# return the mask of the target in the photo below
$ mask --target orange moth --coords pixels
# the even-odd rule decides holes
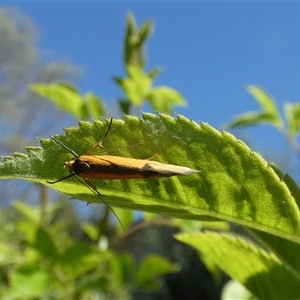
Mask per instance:
[[[116,217],[122,227],[123,227],[117,215],[108,204],[104,201],[103,197],[97,189],[88,179],[104,179],[108,180],[117,179],[122,179],[157,178],[192,174],[199,173],[200,171],[184,167],[162,163],[148,159],[145,160],[120,157],[116,156],[100,155],[90,155],[89,153],[98,146],[102,147],[102,142],[108,134],[112,125],[113,118],[111,118],[108,128],[101,140],[87,150],[85,154],[79,155],[54,137],[51,135],[51,139],[57,143],[62,147],[71,153],[74,157],[71,161],[65,162],[65,166],[70,170],[70,174],[55,181],[47,181],[47,183],[54,184],[71,177],[75,177],[79,181],[85,185],[103,201]],[[81,177],[85,182],[78,178]]]
[[[52,136],[50,138],[60,145],[65,149],[74,155],[74,159],[64,163],[65,165],[70,171],[69,175],[55,181],[48,181],[48,183],[53,184],[74,176],[78,176],[84,179],[87,184],[95,190],[96,189],[86,178],[97,179],[107,179],[105,180],[120,179],[157,178],[193,174],[201,172],[199,171],[185,167],[162,163],[148,159],[135,159],[115,156],[103,155],[89,155],[88,153],[96,147],[98,146],[102,147],[102,142],[109,132],[112,124],[112,117],[109,126],[105,134],[102,139],[90,148],[89,148],[85,154],[79,155]]]

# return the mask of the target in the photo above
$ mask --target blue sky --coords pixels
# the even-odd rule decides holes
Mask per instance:
[[[176,2],[170,3],[146,2],[142,3],[134,2],[72,2],[41,3],[33,2],[9,2],[4,6],[14,6],[33,19],[40,31],[39,46],[44,49],[50,49],[57,59],[66,58],[83,68],[84,72],[78,83],[81,92],[91,91],[105,99],[112,110],[116,107],[115,98],[121,95],[120,91],[111,80],[111,76],[124,74],[121,62],[122,46],[126,13],[130,11],[134,14],[139,25],[150,18],[155,23],[155,29],[147,48],[149,70],[157,66],[163,67],[163,71],[155,84],[170,86],[178,90],[185,98],[189,104],[187,108],[176,107],[175,111],[197,121],[204,121],[219,129],[226,123],[242,112],[257,110],[258,106],[245,88],[246,84],[256,84],[262,86],[272,94],[280,107],[285,101],[298,102],[300,97],[300,3],[294,2],[206,2],[191,3]],[[254,149],[264,153],[271,149],[285,151],[284,140],[273,128],[260,126],[246,131],[247,138],[251,139]]]

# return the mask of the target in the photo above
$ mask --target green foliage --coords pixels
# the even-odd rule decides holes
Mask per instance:
[[[103,251],[97,247],[97,240],[88,244],[78,241],[65,231],[65,226],[61,227],[61,222],[55,222],[44,228],[38,220],[38,214],[42,214],[37,208],[28,206],[21,202],[15,202],[14,207],[19,214],[10,219],[10,223],[20,238],[13,237],[14,244],[21,238],[23,242],[18,248],[10,242],[11,250],[5,248],[9,245],[10,233],[2,234],[0,246],[0,270],[5,271],[10,283],[5,286],[2,282],[0,294],[1,298],[9,299],[28,298],[79,299],[94,299],[96,295],[107,294],[113,299],[129,299],[128,291],[139,289],[147,290],[152,289],[156,290],[159,286],[158,276],[172,272],[176,269],[169,261],[162,257],[150,255],[138,264],[134,262],[133,257],[128,254],[115,254],[109,250]],[[52,207],[49,217],[53,218],[58,207]],[[7,220],[3,215],[0,219],[2,229]],[[150,262],[155,268],[155,272],[148,272]],[[100,229],[88,223],[89,228],[95,231]],[[59,226],[60,230],[56,231]],[[135,268],[136,272],[132,273]],[[148,266],[145,270],[144,266]]]
[[[248,112],[243,114],[227,125],[229,128],[239,126],[251,125],[264,123],[268,123],[279,128],[282,127],[283,123],[275,103],[271,96],[267,92],[260,88],[256,86],[252,85],[248,85],[247,88],[248,90],[259,104],[261,105],[261,112]]]
[[[45,97],[49,100],[53,102],[58,108],[69,113],[77,118],[84,119],[89,117],[94,118],[99,118],[104,115],[105,109],[104,104],[102,100],[91,93],[87,93],[83,98],[78,92],[75,87],[65,83],[53,83],[51,84],[37,83],[32,85],[31,83],[30,90],[36,93],[41,96]]]
[[[94,154],[105,154],[144,159],[155,156],[155,160],[199,170],[198,174],[154,180],[143,179],[131,180],[91,180],[103,196],[99,197],[73,177],[52,185],[47,183],[69,175],[62,165],[73,158],[71,154],[50,139],[41,139],[41,147],[26,147],[26,153],[15,153],[13,157],[5,156],[0,164],[0,179],[18,178],[42,184],[80,200],[111,205],[126,229],[133,223],[133,209],[183,219],[174,222],[179,228],[196,231],[202,226],[191,222],[192,219],[202,221],[202,225],[217,230],[227,230],[220,220],[233,222],[246,227],[264,246],[264,250],[259,246],[243,239],[226,234],[208,233],[185,233],[177,235],[177,239],[196,248],[216,280],[220,281],[220,268],[241,283],[256,297],[262,299],[299,298],[300,245],[300,190],[291,177],[282,173],[275,165],[269,164],[245,144],[226,132],[220,132],[205,123],[199,125],[181,116],[175,119],[166,115],[143,114],[143,119],[127,115],[125,121],[114,120],[110,133],[103,142],[104,149],[95,149]],[[96,298],[129,299],[131,291],[138,290],[156,291],[161,287],[160,276],[179,270],[169,260],[153,254],[138,262],[128,253],[114,254],[101,224],[109,217],[106,213],[99,226],[84,221],[79,228],[90,241],[75,239],[67,229],[68,220],[55,221],[55,213],[61,208],[48,205],[50,223],[43,219],[42,209],[28,206],[21,202],[14,202],[15,215],[1,214],[0,270],[3,278],[8,278],[0,283],[0,298],[27,298],[92,299]],[[146,59],[144,52],[146,42],[152,31],[152,22],[147,22],[137,29],[133,16],[128,15],[124,44],[124,61],[125,77],[114,77],[115,81],[125,95],[118,103],[123,113],[129,114],[133,108],[139,109],[148,102],[155,111],[171,113],[175,105],[184,105],[185,101],[176,90],[165,86],[152,87],[160,71],[157,67],[145,72]],[[300,104],[285,104],[285,122],[270,95],[259,87],[248,86],[249,91],[261,106],[261,112],[246,113],[230,123],[229,127],[268,123],[283,132],[294,145],[300,126]],[[66,84],[56,83],[51,85],[39,84],[30,85],[32,91],[50,100],[59,108],[80,119],[92,118],[99,119],[105,112],[103,101],[91,93],[81,96],[75,88]],[[96,121],[92,124],[85,121],[79,121],[79,128],[65,128],[66,136],[56,136],[62,142],[77,153],[82,154],[99,140],[107,130],[108,121]],[[215,227],[206,224],[220,224]]]
[[[199,126],[183,117],[176,119],[162,115],[159,117],[145,113],[144,118],[127,117],[126,122],[114,120],[111,132],[103,143],[108,153],[118,145],[117,155],[126,157],[147,158],[161,151],[157,159],[162,162],[183,166],[202,171],[199,174],[161,179],[156,182],[152,180],[94,180],[93,183],[105,197],[105,202],[112,206],[152,212],[175,217],[199,220],[214,218],[230,221],[298,242],[300,241],[300,216],[297,204],[288,186],[259,155],[228,133],[221,133],[204,123]],[[42,148],[27,147],[27,154],[17,154],[13,157],[5,157],[0,167],[0,178],[19,178],[43,184],[76,198],[91,202],[101,202],[98,196],[94,194],[76,179],[71,178],[53,185],[47,184],[47,180],[53,181],[67,175],[62,163],[71,159],[71,155],[52,141],[43,139],[41,142]],[[96,121],[93,125],[87,122],[80,122],[80,128],[66,128],[66,137],[57,137],[65,144],[78,153],[83,153],[103,135],[108,124]],[[137,147],[127,148],[133,145]]]
[[[231,128],[241,126],[246,126],[266,124],[273,126],[286,136],[291,146],[296,152],[298,155],[300,152],[300,148],[295,138],[299,134],[300,124],[300,103],[285,103],[283,108],[284,112],[284,119],[280,114],[280,112],[275,103],[271,95],[258,86],[248,85],[247,89],[253,96],[256,101],[261,105],[262,111],[260,112],[248,112],[241,115],[231,122],[227,124],[227,128]]]
[[[161,86],[151,90],[147,96],[147,99],[152,106],[156,111],[163,112],[171,112],[174,105],[185,105],[185,101],[181,95],[175,90],[171,88],[162,86]]]
[[[256,245],[238,237],[231,236],[227,234],[219,234],[207,232],[205,233],[183,233],[176,236],[178,240],[194,247],[203,255],[213,261],[223,270],[246,287],[253,295],[259,299],[298,299],[300,294],[300,284],[299,269],[297,274],[292,273],[274,254],[267,252]]]
[[[162,275],[168,274],[178,270],[174,266],[171,262],[157,255],[151,255],[144,259],[140,265],[137,270],[136,275],[134,282],[136,286],[140,287],[142,289],[153,291],[157,291],[161,286],[160,281],[156,278]],[[159,266],[159,268],[156,267]]]
[[[136,66],[140,68],[143,68],[145,64],[145,58],[144,53],[145,44],[147,39],[150,35],[152,31],[153,26],[151,21],[148,21],[143,24],[140,29],[137,28],[134,17],[130,12],[127,17],[127,21],[123,51],[125,65],[131,65]]]
[[[123,91],[127,96],[130,103],[138,107],[139,107],[143,104],[144,99],[149,92],[151,87],[151,80],[147,74],[143,73],[143,71],[139,68],[135,66],[128,66],[127,70],[128,74],[128,77],[123,79],[119,78],[115,78],[116,83],[120,86]]]
[[[286,103],[284,107],[285,109],[285,115],[287,123],[289,134],[293,137],[294,137],[299,133],[300,125],[300,103],[290,104],[291,103]]]
[[[125,95],[125,98],[118,100],[121,111],[126,114],[130,114],[132,107],[136,107],[140,110],[143,104],[147,102],[151,105],[154,110],[163,113],[172,113],[174,105],[178,105],[182,106],[186,105],[184,98],[175,90],[169,87],[160,86],[152,88],[154,80],[160,72],[159,68],[155,68],[149,72],[144,71],[146,59],[144,52],[145,44],[152,31],[152,24],[150,21],[146,22],[139,28],[137,28],[133,16],[129,13],[127,20],[127,25],[124,44],[124,66],[127,76],[123,78],[117,77],[113,78]]]
[[[295,243],[277,235],[273,235],[263,231],[258,231],[250,228],[250,232],[261,241],[267,248],[270,251],[271,255],[276,254],[276,260],[279,259],[274,266],[266,267],[270,264],[264,263],[268,277],[261,279],[261,275],[252,276],[258,280],[268,280],[275,284],[266,284],[259,286],[255,286],[247,287],[259,298],[266,298],[275,299],[279,298],[292,299],[298,299],[300,293],[298,289],[300,276],[299,271],[300,270],[299,255],[300,251],[299,246],[299,242]],[[252,94],[255,98],[263,106],[263,113],[252,114],[252,118],[244,117],[251,115],[249,112],[239,117],[229,124],[229,127],[234,127],[242,125],[250,126],[249,125],[266,123],[278,129],[280,133],[286,137],[295,153],[299,155],[300,148],[295,137],[299,134],[300,124],[300,107],[299,103],[290,104],[285,102],[283,109],[285,113],[284,118],[280,116],[280,113],[271,96],[261,89],[250,85]],[[299,187],[291,177],[287,174],[283,174],[279,168],[275,165],[271,164],[272,168],[286,185],[293,196],[297,205],[297,209],[299,212],[300,202],[300,198]],[[248,286],[246,282],[235,276],[243,285]],[[278,278],[281,278],[280,282],[276,282]],[[265,119],[262,115],[268,116]],[[265,286],[263,290],[261,286]]]

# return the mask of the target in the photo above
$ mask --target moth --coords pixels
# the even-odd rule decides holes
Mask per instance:
[[[95,179],[110,180],[119,179],[123,180],[128,179],[144,179],[168,177],[175,176],[190,175],[198,173],[201,171],[175,165],[162,163],[148,159],[137,159],[106,155],[93,155],[89,153],[98,146],[103,148],[102,144],[111,129],[113,118],[111,118],[108,128],[101,140],[87,150],[84,154],[80,155],[52,136],[51,139],[72,154],[75,157],[69,161],[65,162],[65,166],[69,169],[70,174],[64,177],[54,181],[46,181],[51,185],[71,177],[74,177],[89,188],[93,192],[100,197],[103,202],[107,205],[119,221],[119,219],[107,203],[103,200],[102,196],[97,189],[95,185],[90,182],[89,179]],[[78,178],[78,177],[82,178],[84,182]]]
[[[74,176],[78,176],[84,179],[101,179],[106,180],[121,179],[157,178],[166,177],[195,174],[201,171],[175,165],[162,163],[148,159],[137,159],[106,155],[93,155],[89,154],[92,150],[98,146],[103,147],[102,142],[108,134],[112,125],[113,118],[111,118],[107,131],[101,140],[87,150],[85,154],[79,155],[54,137],[51,135],[51,139],[75,156],[72,160],[65,162],[65,166],[70,170],[70,174],[55,181],[48,181],[48,183],[53,184]]]

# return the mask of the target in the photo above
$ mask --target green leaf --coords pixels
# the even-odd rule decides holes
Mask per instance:
[[[161,68],[157,67],[148,72],[148,76],[150,77],[153,82],[157,76],[162,72]]]
[[[281,170],[277,167],[277,165],[272,162],[269,164],[279,177],[280,179],[284,181],[285,185],[286,184],[294,198],[299,209],[300,209],[300,190],[297,184],[289,175],[290,174],[283,174]]]
[[[38,265],[24,265],[19,268],[12,273],[10,279],[10,288],[5,295],[4,299],[23,299],[36,298],[43,297],[51,288],[51,284],[54,280],[49,273],[49,271],[43,269]]]
[[[274,235],[271,235],[265,232],[252,229],[248,230],[261,241],[264,245],[266,247],[277,255],[285,264],[291,270],[300,278],[300,245],[298,244]],[[275,164],[271,163],[270,165],[279,177],[286,184],[294,198],[299,209],[300,206],[300,191],[295,181],[287,174],[283,174]]]
[[[130,114],[130,110],[131,104],[128,100],[124,99],[119,99],[118,101],[119,107],[121,111],[124,115]]]
[[[126,121],[114,120],[109,134],[103,142],[107,154],[144,159],[151,157],[156,154],[155,161],[182,166],[202,171],[197,174],[150,180],[145,179],[127,180],[91,180],[101,194],[106,195],[102,200],[73,177],[52,185],[45,181],[54,181],[69,174],[63,167],[64,162],[72,159],[72,155],[51,140],[41,139],[42,148],[26,147],[26,154],[16,154],[12,157],[5,157],[0,165],[0,179],[21,178],[29,181],[41,183],[76,198],[91,202],[105,202],[112,206],[155,213],[184,219],[203,220],[215,218],[233,222],[283,237],[300,243],[300,216],[298,207],[286,183],[280,179],[274,171],[261,156],[254,152],[246,145],[227,132],[220,132],[204,123],[199,125],[181,116],[176,120],[165,115],[156,116],[151,114],[145,114],[143,119],[127,116]],[[107,129],[109,124],[97,121],[93,124],[81,121],[78,128],[66,128],[66,136],[57,136],[59,140],[79,154],[85,153],[87,149],[99,141]]]
[[[300,127],[300,103],[290,104],[292,103],[286,103],[284,106],[285,114],[289,130],[290,135],[294,137],[295,136],[298,134]]]
[[[157,111],[165,113],[171,113],[174,105],[179,105],[183,106],[187,105],[183,97],[175,90],[171,88],[163,86],[152,89],[151,91],[148,95],[147,98],[148,100],[151,104],[153,108]]]
[[[233,121],[226,125],[228,129],[233,127],[251,125],[265,123],[269,123],[275,126],[280,128],[283,126],[283,122],[281,118],[278,110],[276,106],[275,102],[269,94],[261,88],[257,86],[251,85],[247,85],[247,89],[261,106],[261,112],[248,112],[243,114],[239,116]]]
[[[277,257],[240,238],[234,237],[228,235],[205,232],[207,233],[197,233],[189,234],[187,233],[179,234],[175,237],[179,240],[197,249],[203,255],[207,257],[215,263],[229,275],[241,283],[254,295],[260,299],[298,299],[300,294],[300,279],[287,269]]]
[[[290,240],[284,239],[278,236],[272,235],[262,231],[258,231],[253,229],[248,230],[257,238],[260,240],[265,247],[277,255],[287,268],[291,270],[299,279],[300,277],[300,244],[292,242]]]
[[[69,280],[74,279],[96,268],[100,267],[101,264],[107,263],[108,257],[107,259],[108,253],[99,253],[92,249],[92,247],[85,243],[77,242],[69,247],[61,254],[56,262],[56,266],[60,268],[62,272]]]
[[[93,224],[86,222],[82,222],[81,226],[83,230],[89,237],[94,243],[98,242],[99,236],[99,231],[98,227]]]
[[[135,287],[152,291],[156,291],[160,288],[160,284],[158,280],[158,277],[166,274],[178,271],[178,270],[170,261],[163,257],[154,254],[150,255],[143,259],[137,271],[134,284]]]
[[[91,117],[95,119],[99,119],[104,116],[105,112],[105,110],[104,101],[93,94],[92,93],[88,93],[85,95],[86,105],[88,112],[89,117]]]
[[[132,255],[131,255],[127,253],[121,253],[123,254],[116,255],[112,257],[109,261],[111,269],[111,271],[114,277],[114,283],[116,287],[123,287],[127,284],[128,284],[131,279],[131,276],[134,265],[134,261]]]
[[[29,223],[34,224],[39,224],[41,220],[40,221],[41,217],[40,209],[35,206],[30,206],[27,204],[20,201],[14,201],[12,205],[18,212],[22,214],[23,217],[26,218]]]
[[[139,67],[129,66],[127,67],[128,77],[124,78],[125,79],[119,78],[114,78],[115,82],[120,86],[128,99],[133,105],[140,107],[143,103],[144,100],[148,94],[150,90],[152,82],[151,78],[146,74]]]
[[[78,118],[87,118],[88,114],[85,102],[78,92],[74,87],[64,83],[58,83],[48,84],[39,83],[30,85],[30,90],[41,96],[46,98],[51,101],[59,108],[69,113]]]
[[[32,245],[43,257],[53,260],[57,257],[58,253],[58,249],[57,249],[52,237],[46,230],[41,227],[38,227],[36,231],[35,239]]]
[[[257,113],[249,112],[247,113],[241,114],[241,115],[237,117],[234,121],[226,125],[226,128],[231,128],[241,126],[247,126],[251,125],[260,124],[267,122],[268,122],[272,123],[273,117],[273,116],[267,113]]]
[[[124,47],[124,59],[126,66],[136,66],[141,68],[145,65],[145,60],[144,49],[146,41],[150,35],[152,31],[153,25],[151,21],[146,22],[138,29],[135,22],[134,16],[130,12],[127,16],[127,23],[125,36]]]
[[[271,96],[264,90],[261,88],[257,86],[253,85],[248,85],[247,88],[248,91],[252,94],[255,99],[262,107],[263,111],[269,112],[272,115],[276,117],[277,115],[278,117],[278,111],[275,103]]]

